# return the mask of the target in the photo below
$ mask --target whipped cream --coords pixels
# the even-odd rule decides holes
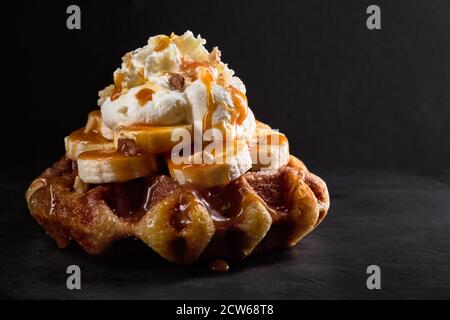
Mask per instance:
[[[244,121],[236,122],[236,116],[238,108],[235,104],[236,100],[232,93],[238,91],[239,95],[245,97],[246,89],[242,81],[234,75],[234,71],[221,61],[219,49],[215,48],[210,52],[204,47],[206,41],[199,36],[195,38],[191,31],[187,31],[181,36],[171,35],[170,37],[162,35],[149,38],[147,45],[126,54],[123,58],[122,66],[114,72],[114,84],[99,92],[99,102],[103,120],[108,127],[112,129],[129,126],[135,124],[162,125],[193,124],[195,132],[204,130],[204,116],[210,111],[211,126],[224,128],[237,138],[251,138],[255,128],[255,119],[249,107]],[[209,83],[202,79],[200,73],[207,69],[211,77]],[[183,82],[174,86],[171,79],[174,75],[182,76]],[[147,99],[139,99],[142,95]]]

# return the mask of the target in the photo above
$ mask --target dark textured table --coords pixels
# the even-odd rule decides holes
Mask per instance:
[[[30,216],[23,198],[26,182],[5,181],[1,184],[2,208],[0,218],[0,296],[10,298],[47,298],[90,299],[94,298],[185,299],[237,298],[272,299],[411,298],[450,298],[450,174],[426,175],[369,171],[344,172],[318,171],[328,183],[332,200],[330,213],[323,223],[293,249],[262,253],[232,266],[230,273],[211,273],[204,265],[182,266],[171,264],[160,258],[139,241],[127,240],[116,243],[106,255],[100,257],[87,255],[75,244],[64,250],[57,249],[55,242],[49,238]],[[66,290],[66,267],[72,264],[80,265],[82,272],[82,290]],[[373,264],[381,267],[381,290],[368,290],[366,286],[366,267]]]

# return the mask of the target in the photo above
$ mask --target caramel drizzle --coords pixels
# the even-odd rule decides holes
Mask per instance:
[[[190,59],[181,58],[181,69],[185,75],[186,75],[192,80],[193,80],[197,78],[197,76],[195,72],[198,67],[203,67],[207,68],[207,64],[203,62],[195,61],[194,61]]]
[[[212,90],[212,86],[215,81],[213,74],[207,63],[203,62],[182,59],[182,69],[191,72],[199,67],[199,77],[205,86],[207,95],[206,99],[207,109],[202,121],[203,132],[214,127],[212,123],[212,117],[217,108]],[[221,123],[214,126],[221,131],[223,139],[223,151],[224,162],[226,162],[227,137],[227,131],[234,135],[236,131],[236,125],[242,125],[248,114],[248,104],[246,95],[244,93],[232,86],[228,86],[227,90],[229,91],[235,108],[225,106],[231,114],[231,130],[228,130],[228,125]],[[115,87],[110,99],[113,101],[119,98],[122,93],[123,87],[123,83],[126,78],[126,74],[122,72],[115,73],[114,81]],[[152,100],[154,92],[148,88],[143,88],[135,95],[138,100],[140,106],[144,106],[147,102]],[[167,48],[176,37],[173,33],[170,37],[166,36],[162,36],[154,47],[154,51],[161,51]],[[234,156],[238,151],[238,141],[232,136]],[[129,66],[131,59],[131,54],[127,54],[125,61]]]
[[[174,37],[163,36],[156,45],[154,49],[154,51],[161,51],[165,49],[169,46],[172,41],[172,38]]]
[[[141,107],[145,105],[147,102],[151,101],[153,97],[154,91],[149,88],[143,88],[137,93],[135,95]]]
[[[223,156],[225,157],[227,152],[225,151],[227,146],[227,128],[222,123],[215,126],[212,123],[212,118],[214,113],[217,109],[212,89],[212,86],[215,80],[211,70],[207,67],[204,67],[202,63],[192,62],[189,64],[195,67],[200,66],[199,77],[206,89],[207,98],[206,99],[207,110],[203,118],[203,132],[214,127],[215,127],[221,131],[223,139],[223,145],[224,151]],[[245,94],[230,85],[227,89],[231,96],[234,105],[234,109],[228,106],[225,106],[231,115],[231,131],[233,135],[237,125],[242,125],[248,114],[248,102]],[[238,143],[237,139],[233,139],[233,146],[234,154],[237,155]]]
[[[77,130],[70,134],[68,139],[71,141],[79,141],[87,143],[90,143],[101,144],[109,142],[109,141],[101,136],[97,130],[98,129],[93,129],[86,133],[84,128],[82,128]]]
[[[244,191],[246,193],[242,194],[236,190],[232,190],[228,191],[222,187],[207,188],[196,185],[187,185],[183,186],[183,195],[180,200],[175,217],[179,217],[185,227],[186,221],[187,211],[191,204],[195,203],[204,207],[208,212],[217,230],[223,231],[237,228],[242,223],[243,217],[242,212],[247,206],[255,202],[261,203],[271,216],[274,224],[280,223],[288,217],[288,213],[291,208],[295,192],[299,189],[300,184],[297,180],[289,189],[283,202],[283,206],[272,207],[257,194],[252,192]],[[193,202],[186,203],[188,198]],[[219,199],[218,203],[215,202]]]
[[[246,95],[244,93],[232,86],[229,86],[228,89],[231,95],[233,103],[235,107],[235,111],[233,114],[233,120],[236,124],[241,125],[242,125],[246,118],[248,114],[248,103]]]
[[[111,96],[111,101],[113,101],[120,97],[120,96],[122,92],[122,84],[124,81],[126,76],[124,73],[120,72],[119,72],[115,74],[114,79],[114,84],[115,86]]]
[[[209,129],[213,127],[212,123],[212,119],[213,113],[217,110],[212,90],[212,86],[214,79],[212,72],[209,68],[202,67],[199,73],[200,79],[203,83],[206,89],[206,103],[207,109],[205,114],[203,118],[203,130],[204,132]]]
[[[194,61],[190,60],[182,59],[182,63],[181,68],[184,70],[192,70],[197,68],[198,67],[207,67],[207,64],[203,62],[198,61]]]
[[[212,85],[214,82],[214,78],[212,73],[210,69],[204,67],[200,69],[200,79],[205,86],[207,93],[207,111],[205,114],[203,121],[203,129],[205,130],[209,129],[213,127],[212,122],[212,115],[218,109],[216,107],[212,90]],[[246,95],[239,90],[233,87],[234,86],[229,86],[227,89],[231,95],[234,106],[234,108],[228,108],[232,116],[232,121],[233,125],[242,125],[246,118],[248,114],[248,104]]]

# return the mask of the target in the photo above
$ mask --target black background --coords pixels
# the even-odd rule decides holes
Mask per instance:
[[[2,10],[3,31],[9,43],[1,49],[7,56],[3,63],[2,148],[2,167],[0,231],[0,297],[21,298],[262,298],[450,298],[450,292],[450,89],[450,1],[353,1],[349,0],[289,1],[141,1],[66,1],[12,2]],[[182,33],[188,29],[206,38],[208,50],[217,45],[222,51],[222,57],[245,83],[250,104],[256,117],[287,134],[292,153],[300,157],[329,184],[332,205],[330,214],[321,226],[292,250],[262,254],[232,266],[232,272],[226,275],[209,274],[204,266],[181,267],[165,262],[142,245],[131,240],[116,244],[104,257],[90,257],[75,245],[61,252],[29,216],[23,196],[29,182],[64,153],[63,137],[84,124],[88,112],[96,108],[97,91],[112,82],[112,74],[124,53],[144,45],[149,36],[161,33]],[[78,293],[65,288],[65,269],[68,264],[79,264],[83,271],[83,290]],[[365,267],[379,263],[383,272],[383,290],[376,292],[367,290]],[[366,9],[369,4],[378,4],[382,11],[382,30],[371,31],[366,28]],[[79,4],[82,12],[82,30],[66,29],[66,9],[69,4]]]
[[[207,38],[207,49],[219,45],[223,58],[247,86],[249,102],[257,117],[289,135],[292,152],[314,167],[323,166],[353,168],[403,168],[419,171],[432,171],[449,168],[450,160],[450,3],[446,1],[376,1],[382,8],[382,30],[371,31],[366,28],[366,8],[372,1],[220,1],[137,1],[71,1],[15,3],[5,14],[11,18],[8,30],[12,31],[15,43],[5,52],[12,54],[5,64],[7,71],[6,92],[12,92],[13,106],[4,108],[8,120],[3,123],[10,132],[6,143],[16,156],[4,159],[20,167],[27,166],[36,174],[64,152],[63,137],[85,124],[87,112],[96,108],[97,92],[112,82],[112,73],[121,63],[121,58],[126,52],[145,45],[149,35],[181,33],[188,29]],[[82,30],[66,29],[66,7],[74,2],[82,8]]]

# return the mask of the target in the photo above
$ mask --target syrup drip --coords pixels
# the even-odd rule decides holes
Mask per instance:
[[[206,102],[207,109],[203,119],[203,130],[204,132],[212,127],[212,116],[216,109],[214,97],[212,90],[212,86],[214,79],[212,72],[209,68],[200,68],[200,79],[203,83],[206,89],[206,95],[207,93]]]
[[[233,114],[233,122],[239,125],[242,125],[247,116],[248,112],[248,104],[246,95],[239,90],[230,85],[228,89],[231,95],[233,103],[235,107],[235,111]]]
[[[203,118],[203,132],[212,128],[216,128],[221,131],[223,139],[223,143],[224,157],[227,152],[226,150],[228,146],[227,141],[234,141],[232,146],[235,156],[238,151],[238,142],[234,135],[235,135],[237,125],[242,125],[248,114],[248,103],[245,94],[230,85],[227,89],[231,96],[233,102],[234,108],[224,105],[224,106],[231,115],[231,124],[225,124],[221,123],[213,126],[212,119],[213,115],[217,108],[212,90],[212,86],[215,80],[211,70],[200,63],[196,62],[190,62],[189,66],[196,67],[202,67],[199,71],[199,77],[206,89],[206,95],[207,93],[206,101],[207,109]],[[232,136],[227,139],[227,135],[231,135]]]
[[[213,93],[212,88],[214,81],[214,77],[210,69],[205,67],[201,67],[199,74],[200,79],[204,85],[206,89],[206,95],[207,93],[206,102],[207,107],[205,114],[203,118],[203,132],[214,127],[212,121],[213,114],[217,110],[217,106],[215,102]],[[215,126],[215,128],[220,130],[222,134],[223,142],[223,153],[224,161],[226,160],[225,158],[227,151],[227,133],[232,134],[234,127],[229,130],[221,123]],[[234,138],[234,143],[238,142]],[[237,153],[236,147],[234,152]]]
[[[225,272],[229,270],[229,265],[226,261],[219,259],[215,260],[213,260],[210,264],[210,269],[215,272]]]

